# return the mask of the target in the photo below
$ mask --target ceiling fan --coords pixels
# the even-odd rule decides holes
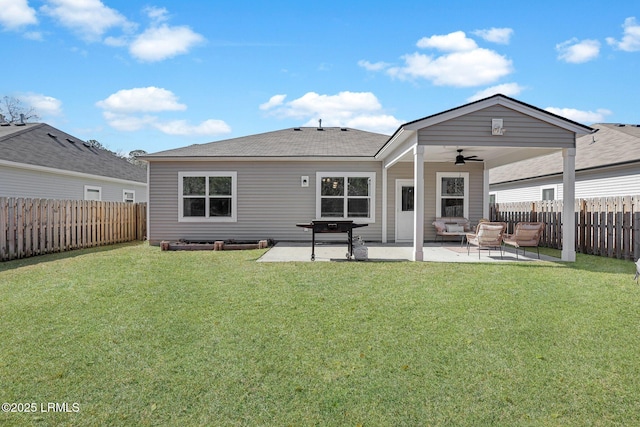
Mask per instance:
[[[468,161],[483,161],[483,159],[479,159],[477,155],[467,156],[463,156],[462,153],[463,149],[459,149],[457,150],[458,154],[455,160],[455,165],[463,165]]]

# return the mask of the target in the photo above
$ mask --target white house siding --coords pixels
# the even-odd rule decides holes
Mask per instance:
[[[135,190],[135,202],[147,202],[147,187],[145,183],[129,182],[117,182],[113,180],[102,180],[98,178],[65,175],[61,173],[56,173],[4,166],[0,166],[0,197],[45,198],[45,199],[84,200],[84,186],[87,185],[101,188],[102,201],[123,201],[123,190]]]
[[[418,143],[422,145],[450,145],[473,146],[501,145],[508,141],[508,145],[514,147],[518,146],[544,148],[573,147],[575,138],[573,133],[500,105],[496,105],[466,115],[421,129],[418,133]],[[505,134],[499,137],[493,136],[487,130],[493,118],[499,118],[504,120]]]
[[[436,237],[434,228],[432,224],[436,217],[436,173],[441,172],[469,172],[469,218],[473,223],[482,218],[483,208],[483,163],[473,163],[469,162],[463,166],[457,166],[451,163],[430,162],[426,161],[424,169],[425,187],[425,203],[424,228],[425,232],[424,237],[425,241],[433,241]],[[395,238],[395,231],[396,209],[395,210],[396,190],[395,183],[397,179],[413,179],[413,162],[400,162],[388,169],[387,184],[388,198],[387,213],[388,217],[387,240],[393,242]]]
[[[235,161],[231,162],[217,161],[153,161],[149,163],[149,239],[151,244],[157,244],[163,240],[175,241],[181,239],[196,241],[273,239],[277,241],[311,241],[311,234],[295,224],[308,222],[316,218],[316,172],[376,172],[375,205],[375,222],[356,230],[356,234],[370,241],[381,241],[382,176],[380,162],[356,161],[358,162],[334,161],[311,162],[287,161]],[[189,171],[237,171],[237,222],[178,222],[178,173]],[[332,234],[319,235],[319,239],[342,240],[343,236]],[[309,176],[309,187],[301,187],[301,176]]]
[[[623,167],[598,169],[576,172],[576,181],[575,186],[576,198],[610,197],[640,194],[640,169],[637,165]],[[562,179],[560,175],[551,177],[501,184],[495,184],[491,186],[491,193],[496,195],[496,203],[523,202],[541,200],[542,189],[552,187],[556,189],[556,200],[563,200]]]

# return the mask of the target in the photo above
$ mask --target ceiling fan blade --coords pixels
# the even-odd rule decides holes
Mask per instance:
[[[458,165],[462,165],[467,161],[484,161],[483,159],[479,159],[477,158],[478,156],[477,155],[465,156],[462,154],[463,149],[457,149],[458,154],[455,159],[455,164]]]

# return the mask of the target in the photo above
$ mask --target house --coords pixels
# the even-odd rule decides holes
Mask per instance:
[[[134,165],[109,151],[100,148],[44,123],[8,123],[2,119],[0,123],[0,197],[11,197],[110,201],[123,202],[147,202],[147,173],[144,167]]]
[[[640,194],[640,125],[610,124],[596,124],[590,126],[598,132],[577,138],[575,198],[586,198],[635,195]],[[544,200],[562,200],[564,196],[562,186],[562,158],[559,152],[495,168],[490,171],[490,195],[495,203],[521,202]]]
[[[413,242],[413,260],[423,260],[423,241],[435,240],[435,232],[430,225],[437,216],[463,216],[474,221],[489,215],[489,169],[506,164],[559,151],[563,153],[564,193],[573,193],[576,136],[591,133],[591,128],[503,95],[494,96],[403,124],[390,136],[348,128],[293,128],[165,151],[144,156],[149,168],[148,239],[152,244],[179,239],[206,241],[231,239],[244,240],[272,239],[282,241],[308,241],[311,237],[295,224],[316,219],[350,219],[369,226],[357,229],[364,240],[387,242]],[[564,223],[566,240],[573,243],[574,224],[569,220]],[[568,244],[562,251],[563,260],[575,260],[575,248]],[[564,218],[573,218],[573,206],[566,206],[570,210]]]

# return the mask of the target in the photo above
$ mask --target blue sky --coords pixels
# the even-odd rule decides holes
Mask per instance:
[[[640,124],[640,5],[631,1],[394,1],[199,1],[33,0],[0,0],[0,41],[3,48],[3,72],[0,95],[14,97],[38,110],[41,120],[82,139],[96,139],[110,149],[124,154],[137,148],[150,152],[298,126],[316,126],[321,118],[324,126],[344,126],[390,134],[400,125],[498,92],[586,124],[605,122]]]

